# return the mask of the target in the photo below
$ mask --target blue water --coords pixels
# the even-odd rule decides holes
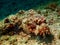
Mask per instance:
[[[0,20],[3,19],[8,16],[8,15],[17,13],[19,10],[26,10],[34,8],[33,9],[36,7],[37,9],[37,7],[42,5],[42,6],[50,2],[56,2],[58,0],[0,0]]]

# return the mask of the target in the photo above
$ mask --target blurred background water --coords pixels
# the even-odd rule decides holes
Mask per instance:
[[[59,0],[0,0],[0,20],[1,20],[8,16],[8,15],[17,13],[19,10],[23,10],[36,9],[44,8],[45,5],[49,5],[47,4],[50,3],[57,2],[55,3],[60,2]]]

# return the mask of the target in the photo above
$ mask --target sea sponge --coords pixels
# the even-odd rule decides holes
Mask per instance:
[[[57,4],[56,3],[52,3],[50,4],[45,8],[47,9],[51,9],[53,11],[57,8]]]

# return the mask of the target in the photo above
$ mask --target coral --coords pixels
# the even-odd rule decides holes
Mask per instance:
[[[30,45],[28,44],[32,45],[36,45],[34,44],[39,45],[46,45],[44,44],[49,45],[54,45],[52,44],[57,45],[58,45],[60,41],[60,22],[58,22],[59,20],[57,14],[58,16],[58,12],[57,11],[53,11],[49,9],[46,9],[38,11],[31,9],[27,11],[21,10],[17,13],[13,15],[11,15],[7,17],[3,20],[0,22],[0,37],[1,35],[0,40],[0,44],[2,45],[6,45],[7,42],[7,45],[18,45],[16,44],[21,45],[19,44],[24,45]],[[56,8],[54,3],[53,5],[55,6],[50,7],[52,8]],[[47,15],[48,16],[45,15],[46,13]]]
[[[9,23],[10,22],[8,18],[7,17],[4,21],[4,23]]]
[[[49,35],[50,34],[50,30],[46,23],[46,20],[44,16],[39,17],[33,16],[29,18],[27,18],[27,21],[26,19],[24,23],[26,24],[23,24],[23,28],[25,32],[26,30],[27,34],[29,32],[30,33],[34,33],[32,34],[38,35],[38,34],[42,36],[44,35],[44,36],[48,34]],[[33,17],[33,18],[32,19],[32,17]],[[26,29],[26,27],[27,27],[27,28]]]

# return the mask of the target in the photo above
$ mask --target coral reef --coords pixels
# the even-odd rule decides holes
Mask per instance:
[[[54,9],[54,11],[50,9],[46,9],[38,11],[31,9],[26,11],[22,10],[21,10],[17,13],[15,15],[11,15],[5,18],[4,20],[0,21],[0,44],[3,45],[59,45],[60,43],[60,20],[59,22],[60,19],[59,18],[60,16],[58,17],[59,14],[57,10],[56,12],[56,5],[55,4],[51,4],[50,8]]]

